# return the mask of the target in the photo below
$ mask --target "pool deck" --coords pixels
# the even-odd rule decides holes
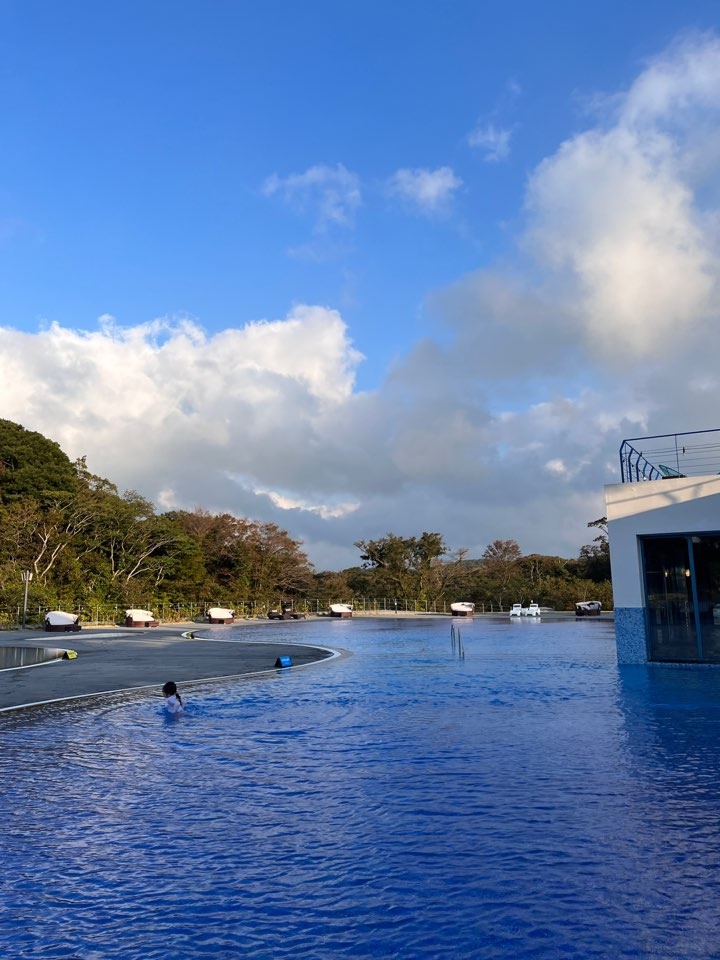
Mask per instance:
[[[77,651],[77,658],[56,660],[36,666],[0,671],[0,713],[55,701],[86,698],[125,690],[156,689],[159,697],[164,681],[173,680],[180,686],[196,681],[243,676],[272,671],[278,656],[290,655],[294,667],[326,660],[331,654],[330,650],[319,647],[279,641],[254,641],[252,628],[239,642],[222,642],[224,630],[212,630],[194,623],[145,629],[113,627],[85,628],[81,632],[53,633],[36,630],[7,631],[0,634],[0,647],[55,647]],[[196,639],[182,635],[189,632],[213,639]]]

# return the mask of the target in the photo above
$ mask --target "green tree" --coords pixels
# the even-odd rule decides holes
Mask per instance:
[[[441,533],[423,532],[421,536],[405,538],[391,533],[377,540],[359,540],[354,545],[360,550],[364,568],[376,571],[376,595],[387,596],[396,595],[405,599],[418,599],[423,600],[436,599],[434,592],[441,588],[444,582],[440,572],[435,569],[447,551]]]
[[[323,571],[313,574],[313,591],[315,596],[326,603],[349,600],[354,595],[367,595],[363,590],[355,591],[350,582],[353,572],[359,572],[362,576],[366,576],[366,572],[358,568],[353,568],[338,572],[330,571]]]
[[[524,583],[519,562],[523,555],[517,541],[496,539],[486,547],[481,559],[481,582],[489,596],[488,598],[502,609],[514,602],[523,602],[518,595],[524,592]]]
[[[200,545],[206,576],[204,589],[207,596],[216,596],[220,593],[238,599],[253,599],[268,602],[274,598],[298,596],[308,591],[313,581],[312,567],[299,542],[275,524],[257,522],[227,514],[213,515],[202,509],[191,512],[177,512],[173,517],[186,533]]]
[[[250,551],[251,567],[251,591],[254,598],[268,602],[275,597],[298,597],[306,594],[312,582],[313,569],[299,541],[294,540],[288,533],[273,523],[249,522],[245,542]]]
[[[79,554],[89,577],[106,599],[118,602],[133,601],[152,594],[164,581],[176,552],[184,549],[184,542],[178,527],[163,516],[156,516],[152,503],[134,491],[128,491],[121,497],[98,490],[86,492],[95,507],[92,529],[87,531]]]
[[[246,542],[249,522],[226,513],[213,515],[202,508],[191,512],[177,512],[171,515],[181,528],[199,546],[204,572],[202,582],[197,584],[204,599],[217,599],[220,595],[235,599],[249,597],[251,578],[251,552]]]
[[[74,492],[77,486],[77,479],[73,465],[57,444],[37,432],[29,431],[12,421],[0,419],[0,500],[6,504],[30,498],[43,505]]]
[[[602,583],[611,579],[609,543],[606,517],[602,517],[588,523],[588,527],[596,529],[600,531],[591,544],[581,546],[577,560],[572,562],[572,569],[576,576],[598,583]]]

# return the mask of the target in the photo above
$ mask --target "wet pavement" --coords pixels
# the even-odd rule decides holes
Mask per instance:
[[[71,659],[56,659],[34,666],[0,670],[0,712],[57,700],[75,699],[124,690],[154,687],[159,691],[164,682],[171,679],[181,684],[204,680],[248,675],[273,670],[278,657],[289,656],[294,667],[325,660],[334,652],[325,648],[280,641],[255,641],[251,624],[247,624],[247,635],[238,640],[235,630],[232,643],[197,624],[177,625],[135,629],[115,627],[85,628],[79,632],[50,633],[38,630],[10,631],[0,633],[0,656],[3,648],[55,647],[74,651],[78,656]]]

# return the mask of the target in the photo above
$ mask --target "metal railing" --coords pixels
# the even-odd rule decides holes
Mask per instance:
[[[714,474],[720,473],[720,427],[708,430],[623,439],[619,453],[622,483]]]

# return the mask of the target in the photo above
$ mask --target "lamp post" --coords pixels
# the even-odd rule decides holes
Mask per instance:
[[[33,578],[32,572],[28,570],[22,571],[21,577],[24,584],[24,601],[23,605],[22,628],[25,630],[28,599],[28,587]]]

